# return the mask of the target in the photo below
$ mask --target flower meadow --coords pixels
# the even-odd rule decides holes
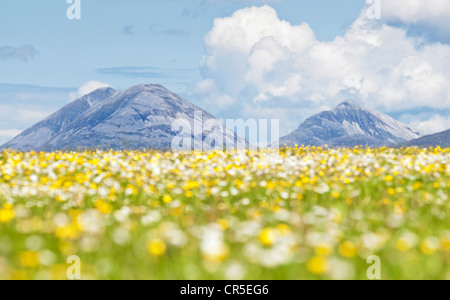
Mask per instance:
[[[381,279],[450,279],[450,149],[430,148],[337,149],[314,147],[293,147],[279,150],[216,152],[105,151],[20,153],[6,150],[0,154],[0,279],[67,279],[67,257],[75,255],[81,259],[81,279],[367,279],[368,257],[375,255],[380,257]]]

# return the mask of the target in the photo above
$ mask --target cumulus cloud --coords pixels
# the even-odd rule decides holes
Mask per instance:
[[[381,16],[383,21],[392,24],[400,25],[408,30],[408,34],[425,37],[431,41],[440,41],[449,44],[450,42],[450,33],[448,29],[450,25],[450,1],[444,0],[376,0],[380,2],[380,8]]]
[[[408,24],[413,23],[413,24],[423,22],[442,26],[450,24],[450,1],[444,0],[394,0],[396,1],[388,0],[381,0],[381,7],[382,17],[387,19],[389,21],[400,21]]]
[[[71,101],[82,97],[98,89],[102,88],[111,87],[109,84],[100,82],[98,81],[89,81],[85,83],[78,89],[78,91],[74,93],[71,93],[69,97]]]
[[[218,8],[220,9],[223,5],[229,3],[233,4],[246,5],[248,6],[253,5],[269,4],[276,3],[280,3],[284,0],[200,0],[196,1],[190,1],[188,5],[182,9],[181,17],[189,17],[196,18],[206,13],[211,11],[211,9]]]
[[[23,45],[19,47],[14,47],[8,46],[0,47],[0,58],[7,59],[17,59],[26,62],[30,60],[35,57],[38,53],[38,51],[31,45]]]
[[[411,124],[423,132],[427,134],[437,133],[438,132],[442,132],[448,129],[450,129],[450,117],[445,117],[438,115],[434,115],[431,119],[423,121],[415,121]]]
[[[345,35],[336,37],[332,42],[321,42],[316,39],[313,30],[305,23],[294,25],[280,19],[273,8],[266,5],[238,10],[231,17],[215,19],[213,28],[205,37],[206,54],[201,62],[201,69],[204,80],[195,86],[194,92],[201,97],[206,105],[222,115],[238,111],[246,117],[255,117],[263,112],[266,117],[276,117],[282,119],[282,129],[286,131],[311,114],[333,106],[345,99],[350,98],[372,108],[388,112],[395,112],[422,107],[440,110],[450,107],[450,68],[450,46],[438,43],[424,45],[422,40],[409,36],[405,29],[367,19],[365,10],[347,30]],[[220,104],[220,99],[228,99]]]

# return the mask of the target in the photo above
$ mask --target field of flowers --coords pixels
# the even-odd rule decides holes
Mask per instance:
[[[275,152],[265,151],[250,151],[198,153],[92,151],[88,152],[22,153],[7,151],[0,153],[0,279],[66,279],[67,256],[77,255],[81,258],[82,279],[367,279],[368,257],[375,254],[381,258],[381,279],[450,279],[450,149],[435,148],[431,149],[331,149],[296,147]]]

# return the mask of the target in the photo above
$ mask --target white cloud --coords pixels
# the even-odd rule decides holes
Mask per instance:
[[[437,110],[450,108],[450,87],[446,83],[450,82],[450,46],[438,43],[425,45],[418,39],[408,36],[406,30],[367,19],[365,10],[347,30],[344,36],[337,36],[333,42],[321,42],[316,39],[312,30],[307,24],[293,25],[280,19],[274,9],[266,5],[261,7],[252,7],[239,10],[230,17],[215,20],[213,28],[205,37],[206,54],[202,60],[201,67],[204,81],[198,84],[196,92],[208,107],[215,103],[214,109],[221,114],[226,114],[231,111],[244,117],[253,117],[263,112],[268,116],[281,118],[283,131],[292,130],[293,119],[297,123],[312,113],[334,105],[347,98],[351,98],[373,108],[388,112],[396,112],[426,107]],[[219,102],[225,97],[236,100],[225,105]]]
[[[98,81],[89,81],[85,83],[78,89],[78,97],[81,97],[90,93],[98,89],[102,88],[111,87],[109,84],[100,82]]]
[[[98,89],[102,88],[111,87],[109,84],[100,82],[98,81],[88,81],[81,86],[76,93],[71,93],[69,97],[70,97],[70,101],[72,101],[82,97]]]
[[[438,132],[442,132],[448,129],[450,129],[450,117],[443,117],[439,115],[434,115],[431,119],[424,121],[415,121],[411,124],[423,132],[427,134],[430,134]]]
[[[450,1],[446,0],[382,0],[381,5],[382,18],[386,18],[389,21],[400,21],[406,23],[410,23],[414,24],[422,22],[442,26],[446,26],[450,24]]]
[[[210,50],[221,49],[227,49],[245,54],[249,53],[253,46],[266,37],[273,37],[280,46],[284,46],[299,52],[307,48],[314,40],[314,35],[312,31],[306,23],[297,26],[293,26],[289,23],[279,19],[274,9],[266,5],[261,7],[249,7],[237,11],[230,17],[215,20],[213,29],[209,32],[205,38],[205,43]],[[297,39],[292,39],[292,36],[300,36],[303,38]]]

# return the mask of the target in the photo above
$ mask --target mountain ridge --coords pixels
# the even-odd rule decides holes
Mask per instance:
[[[447,130],[442,132],[440,132],[424,136],[417,139],[412,140],[405,143],[405,146],[429,147],[436,147],[438,146],[446,148],[446,147],[450,147],[450,129]]]
[[[393,145],[411,140],[423,136],[420,132],[403,123],[397,121],[385,114],[369,109],[363,107],[351,100],[345,100],[339,104],[332,110],[323,111],[306,119],[297,129],[280,139],[280,144],[289,146],[298,145],[319,146],[324,145],[344,147],[346,146],[351,147],[359,145],[374,147],[381,146]]]
[[[24,151],[42,151],[96,149],[169,149],[175,137],[179,136],[179,132],[173,129],[175,120],[187,120],[191,127],[202,128],[208,121],[213,121],[213,127],[222,127],[223,132],[217,133],[211,128],[204,132],[188,133],[193,140],[195,149],[203,149],[205,140],[210,141],[212,133],[222,135],[227,146],[232,144],[237,148],[246,148],[250,145],[209,113],[182,98],[159,84],[139,84],[119,92],[110,87],[98,89],[73,101],[43,120],[37,123],[0,147]],[[280,139],[279,145],[291,146],[296,145],[319,146],[325,145],[339,147],[367,146],[371,147],[408,145],[410,141],[422,142],[422,138],[444,141],[447,137],[436,136],[424,137],[423,134],[404,123],[397,121],[383,113],[366,108],[351,100],[345,100],[332,109],[321,112],[308,118],[295,130]]]
[[[248,144],[229,130],[210,114],[158,84],[141,84],[122,91],[116,91],[112,89],[97,90],[67,105],[49,117],[31,127],[1,147],[27,151],[35,150],[42,151],[91,149],[115,149],[119,150],[138,149],[167,149],[171,147],[173,139],[180,133],[172,130],[173,122],[178,119],[187,120],[191,126],[203,126],[206,121],[211,120],[215,126],[222,126],[224,140],[229,146],[236,141],[236,148],[244,148]],[[203,142],[208,134],[215,133],[211,131],[202,132],[200,137],[190,136],[194,141],[194,149],[200,149],[204,146]],[[65,115],[73,109],[72,117],[62,120],[57,118]],[[42,139],[39,143],[35,144],[28,142],[38,140]],[[65,124],[57,127],[57,122]],[[41,130],[47,134],[42,135]]]

